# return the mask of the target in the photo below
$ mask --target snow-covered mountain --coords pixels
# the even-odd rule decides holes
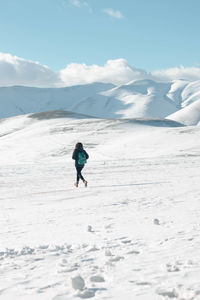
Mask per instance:
[[[198,125],[200,122],[200,81],[194,81],[196,82],[189,83],[184,89],[182,93],[182,109],[168,116],[168,118],[182,123],[186,125]]]
[[[98,83],[62,88],[36,88],[16,86],[14,87],[0,87],[0,117],[3,118],[22,114],[33,113],[55,110],[64,110],[96,117],[103,118],[171,118],[176,121],[189,125],[197,124],[200,120],[198,113],[198,103],[191,107],[189,106],[200,99],[200,81],[190,82],[183,80],[175,80],[171,82],[161,82],[150,80],[136,80],[121,86],[115,86],[111,84]],[[188,113],[186,118],[185,108]]]
[[[76,86],[64,88],[38,88],[17,86],[11,87],[0,87],[0,117],[3,118],[18,115],[30,113],[64,109],[73,111],[74,106],[76,106],[79,101],[83,101],[84,99],[113,87],[113,85],[111,84],[94,83],[94,84]]]
[[[199,125],[200,123],[200,98],[199,96],[199,100],[195,101],[189,105],[186,106],[180,110],[168,116],[167,118],[181,123],[187,125]]]

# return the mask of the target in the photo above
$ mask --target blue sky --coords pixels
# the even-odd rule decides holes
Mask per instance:
[[[200,21],[199,15],[200,9],[200,0],[195,0],[0,0],[0,52],[7,53],[46,65],[54,70],[58,70],[73,62],[79,63],[103,65],[108,60],[123,58],[127,60],[129,65],[149,71],[174,67],[182,65],[186,67],[200,66],[200,41],[199,37]]]

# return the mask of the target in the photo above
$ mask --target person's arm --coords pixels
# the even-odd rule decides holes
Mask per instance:
[[[73,160],[77,160],[77,150],[75,149],[73,153],[72,158]]]

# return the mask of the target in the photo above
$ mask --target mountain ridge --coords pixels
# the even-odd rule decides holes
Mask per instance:
[[[22,86],[0,87],[0,118],[6,118],[12,116],[49,111],[64,110],[93,117],[111,119],[126,118],[155,118],[170,119],[172,115],[173,120],[186,125],[197,125],[200,121],[200,117],[195,111],[200,109],[198,104],[193,105],[193,109],[186,111],[191,111],[191,122],[190,119],[190,113],[187,113],[187,120],[185,120],[184,108],[189,106],[200,99],[200,80],[192,82],[184,80],[174,80],[169,82],[157,81],[149,79],[143,80],[134,80],[122,85],[118,86],[106,83],[95,83],[68,87],[52,88],[42,88]],[[193,116],[195,113],[195,119]]]

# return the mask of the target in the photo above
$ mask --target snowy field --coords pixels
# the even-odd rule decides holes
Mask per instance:
[[[154,300],[170,299],[189,300],[200,300],[200,172],[200,126],[183,127],[174,122],[158,120],[103,120],[59,112],[14,117],[0,121],[0,154],[1,158],[0,183],[0,300],[69,300],[73,299]],[[75,180],[75,168],[71,156],[74,146],[79,140],[83,143],[90,156],[83,173],[89,183],[88,188],[72,186]]]

